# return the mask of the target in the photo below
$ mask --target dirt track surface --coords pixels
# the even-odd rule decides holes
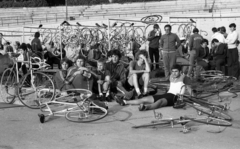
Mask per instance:
[[[155,148],[184,149],[210,149],[238,149],[240,146],[239,139],[240,141],[240,99],[239,97],[232,99],[227,95],[222,95],[223,99],[227,102],[231,101],[229,114],[234,118],[232,127],[228,127],[222,133],[211,133],[207,131],[217,131],[222,130],[225,128],[191,122],[187,124],[191,129],[190,133],[185,134],[181,132],[183,126],[179,125],[175,125],[174,128],[168,127],[143,128],[135,129],[131,128],[132,126],[147,123],[154,119],[153,111],[139,112],[137,106],[120,106],[115,102],[108,103],[110,108],[108,116],[98,121],[90,123],[76,123],[67,121],[64,117],[53,117],[43,124],[39,122],[39,117],[37,116],[40,110],[32,110],[24,107],[3,109],[0,110],[0,121],[1,125],[0,130],[0,149],[38,149],[42,148],[51,149],[76,149],[126,149],[149,149]],[[171,107],[167,107],[156,110],[157,112],[161,112],[164,118],[175,117],[179,117],[185,115],[197,115],[196,111],[189,107],[185,109],[174,109]]]

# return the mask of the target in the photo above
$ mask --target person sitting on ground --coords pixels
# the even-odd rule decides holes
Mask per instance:
[[[182,38],[180,38],[181,44],[177,50],[176,53],[176,58],[177,56],[176,62],[181,64],[183,65],[182,68],[182,72],[185,73],[186,73],[188,66],[187,66],[189,63],[189,59],[188,61],[189,55],[187,52],[187,49],[185,48],[186,40],[184,37]]]
[[[213,70],[221,70],[221,66],[224,66],[225,64],[225,60],[227,55],[226,51],[227,53],[227,45],[219,42],[217,39],[213,39],[212,42],[212,44],[216,47],[214,48],[215,50],[213,52],[213,60],[209,62],[210,66],[210,69]]]
[[[186,76],[182,73],[181,72],[181,67],[178,65],[174,65],[171,70],[170,81],[170,87],[167,93],[160,95],[147,96],[140,99],[128,101],[127,100],[119,99],[117,101],[120,105],[124,106],[125,105],[140,105],[139,108],[140,111],[151,110],[167,106],[173,106],[177,99],[177,94],[184,94],[185,88],[183,81],[185,77]]]
[[[69,84],[68,82],[70,81],[68,80],[67,79],[68,68],[72,66],[72,62],[70,60],[66,59],[62,59],[61,62],[61,69],[58,70],[60,71],[57,71],[53,77],[55,84],[56,89],[60,92],[60,91],[70,89],[68,88],[72,88]],[[67,85],[66,83],[67,81]]]
[[[126,71],[124,67],[124,64],[119,61],[121,57],[121,55],[120,50],[116,49],[114,50],[112,50],[112,61],[107,63],[106,64],[106,71],[107,69],[110,73],[111,77],[110,91],[113,92],[117,93],[117,91],[119,91],[123,93],[125,95],[126,99],[131,99],[133,95],[133,91],[127,91],[123,86],[125,85],[126,79]]]
[[[86,68],[86,61],[84,57],[79,56],[76,61],[74,66],[73,66],[68,69],[67,77],[67,81],[64,83],[72,85],[73,88],[80,88],[87,89],[91,91],[92,91],[93,79],[92,74],[90,69]]]
[[[109,92],[110,78],[110,73],[109,71],[105,69],[105,64],[107,64],[103,61],[105,60],[98,60],[97,63],[97,70],[93,72],[95,72],[97,76],[98,77],[95,77],[93,84],[93,89],[97,90],[97,94],[98,92],[99,96],[105,98],[109,96]],[[97,89],[96,88],[97,86]]]
[[[129,66],[129,70],[128,81],[127,83],[131,86],[134,86],[136,92],[138,96],[138,98],[142,98],[142,97],[147,95],[147,89],[149,81],[150,75],[150,67],[147,58],[148,58],[148,54],[147,51],[143,50],[138,51],[136,54],[135,60],[131,61]],[[139,85],[143,86],[143,93],[141,93],[139,86]]]
[[[61,66],[60,61],[61,61],[59,57],[58,57],[53,54],[56,49],[55,45],[54,47],[54,42],[50,41],[50,42],[46,44],[46,49],[44,51],[44,59],[46,59],[46,63],[50,65],[53,70],[53,64],[57,64],[59,69],[61,68]]]

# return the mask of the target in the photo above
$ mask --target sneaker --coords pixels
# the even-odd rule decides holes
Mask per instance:
[[[118,103],[122,106],[125,106],[126,104],[123,99],[124,98],[117,98],[116,101]]]
[[[139,99],[144,97],[144,95],[142,93],[136,97]]]

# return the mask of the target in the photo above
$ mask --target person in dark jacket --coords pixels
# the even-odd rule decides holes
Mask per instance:
[[[225,60],[227,55],[226,50],[227,52],[227,48],[226,44],[220,43],[217,39],[213,39],[212,42],[212,43],[215,47],[215,50],[213,52],[213,60],[209,62],[210,66],[211,71],[212,70],[216,69],[214,70],[220,70],[222,65],[223,67],[225,64]]]
[[[159,29],[159,25],[158,24],[154,24],[153,29],[149,34],[147,39],[149,42],[149,54],[151,62],[153,63],[155,59],[155,63],[158,63],[159,61],[159,41],[161,37],[161,33]],[[156,64],[156,69],[159,68],[159,64]],[[153,64],[151,67],[151,70],[153,70]]]

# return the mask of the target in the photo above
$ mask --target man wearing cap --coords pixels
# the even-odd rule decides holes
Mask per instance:
[[[161,33],[159,29],[159,25],[158,24],[154,24],[153,29],[149,34],[148,36],[149,46],[149,54],[152,64],[154,61],[154,57],[155,59],[155,63],[158,63],[159,61],[159,41],[161,37]],[[159,64],[156,64],[156,69],[159,68]],[[153,64],[151,67],[151,70],[153,70]]]
[[[203,37],[199,34],[199,30],[196,28],[194,28],[193,31],[193,35],[190,36],[189,41],[189,54],[190,52],[189,63],[190,65],[188,71],[187,76],[190,76],[192,72],[194,63],[196,62],[194,61],[198,59],[197,56],[199,55],[195,54],[200,52],[198,51],[200,51],[202,47],[201,42],[202,44]]]
[[[170,72],[172,67],[175,65],[176,61],[176,50],[180,45],[181,43],[179,38],[176,34],[172,33],[171,32],[171,25],[167,24],[164,28],[166,33],[161,37],[160,42],[160,47],[158,48],[162,49],[163,57],[164,68],[165,74],[165,79],[162,81],[169,81]]]

